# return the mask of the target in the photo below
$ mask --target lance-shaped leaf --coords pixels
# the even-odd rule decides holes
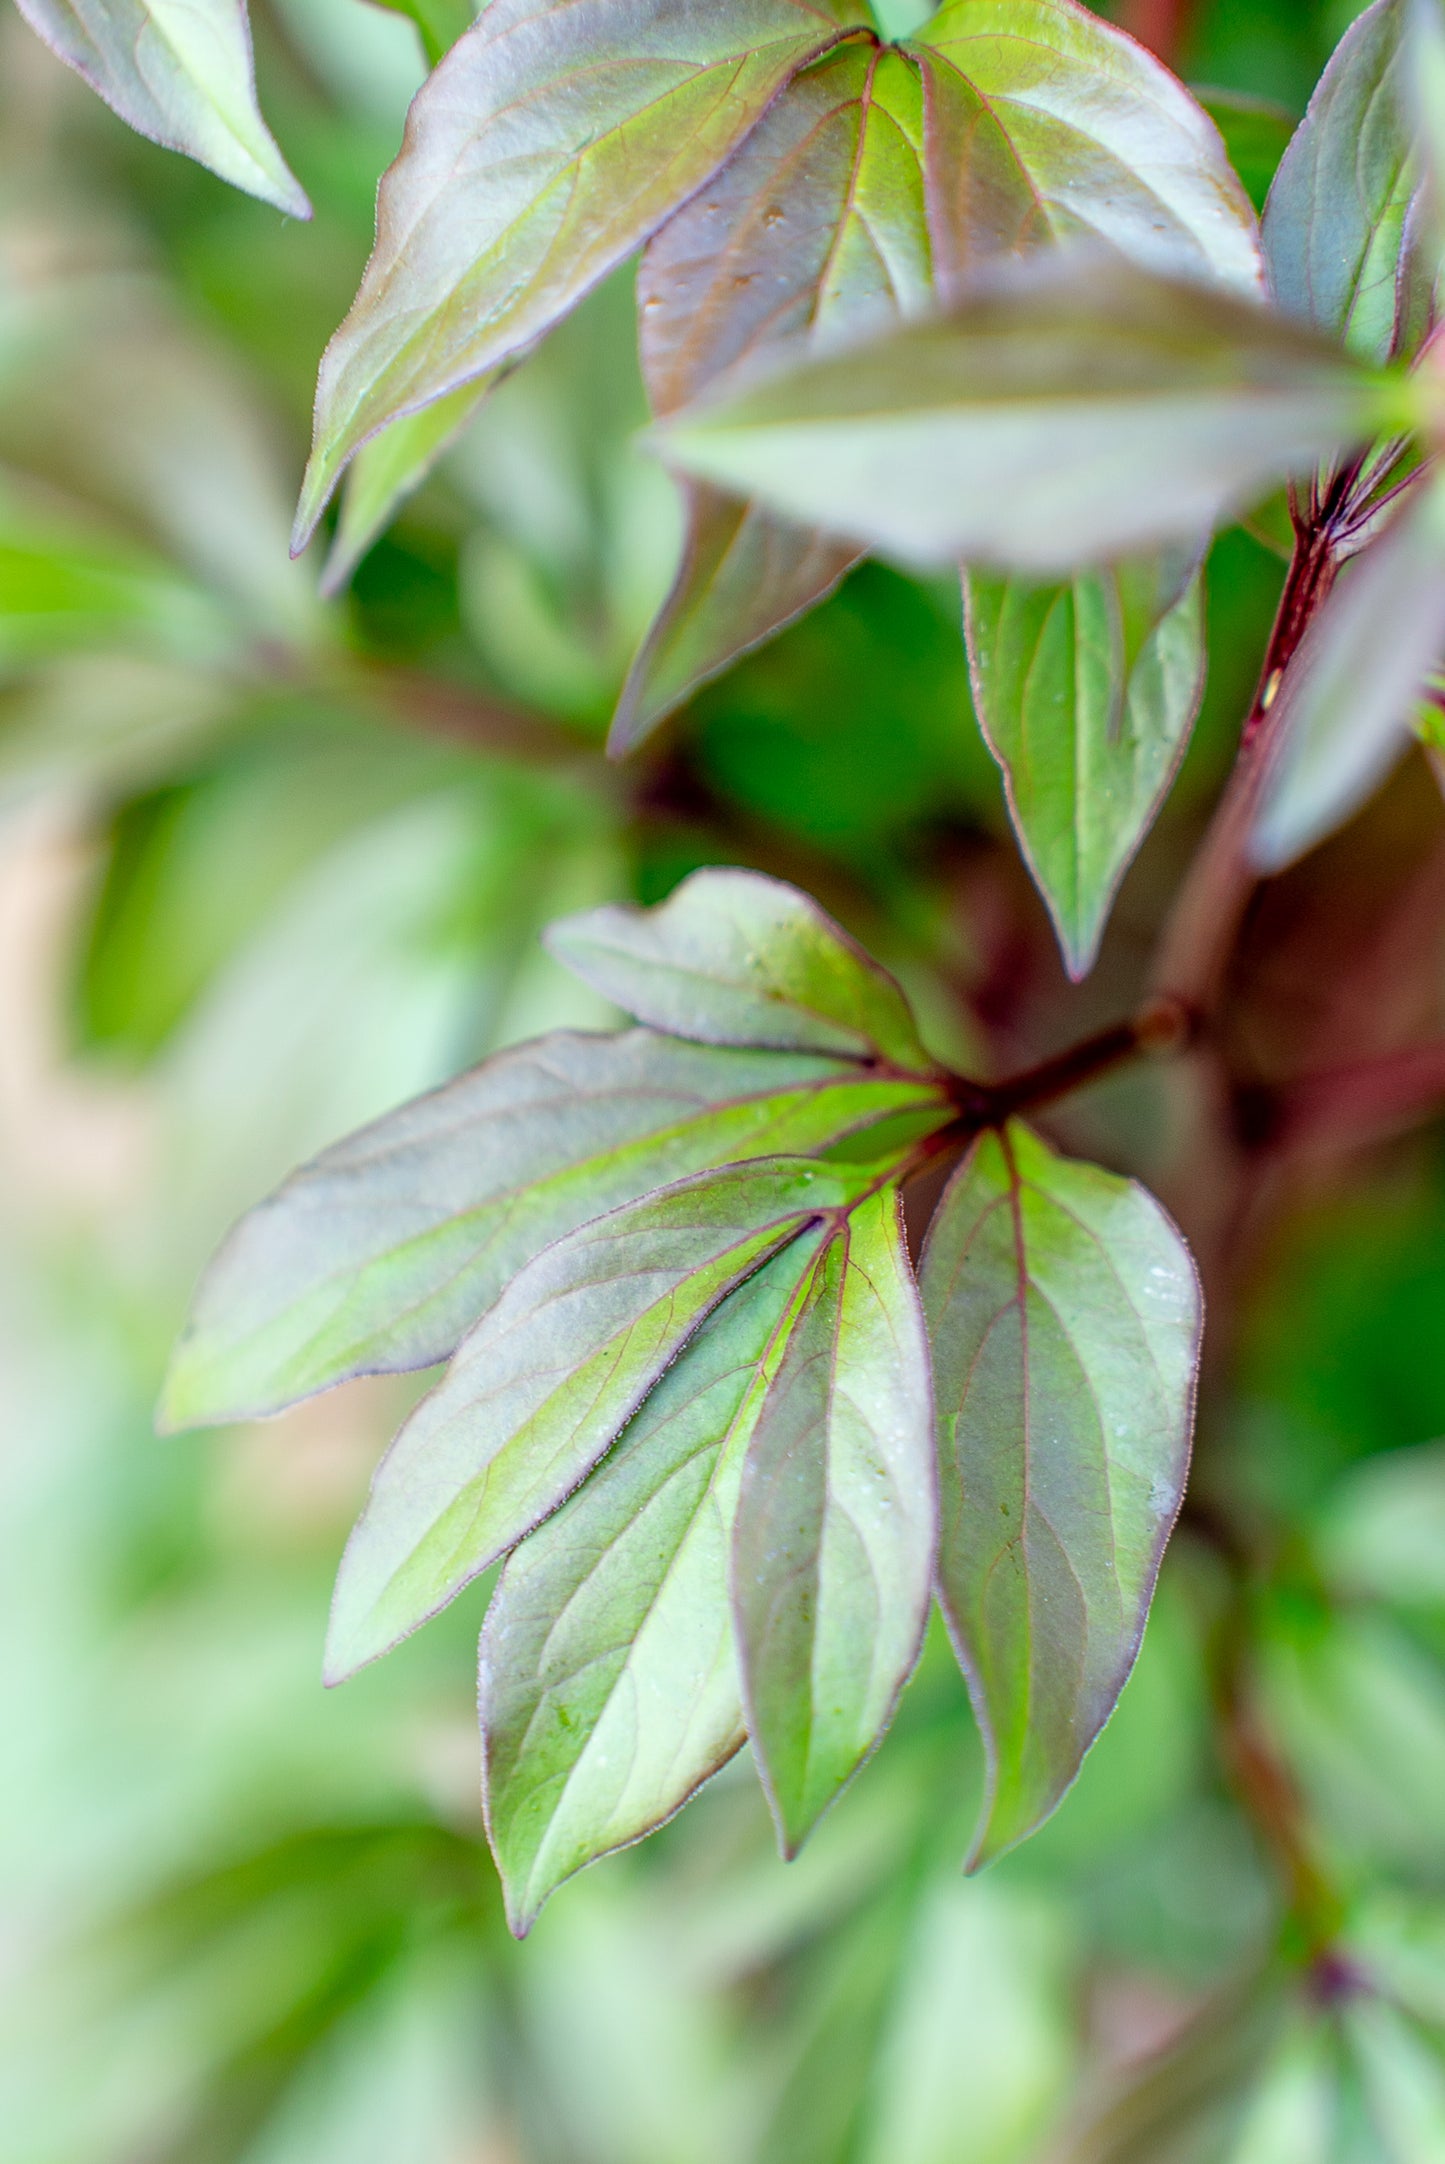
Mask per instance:
[[[918,45],[894,52],[837,54],[796,79],[724,172],[653,241],[643,269],[642,350],[656,412],[666,415],[726,367],[789,336],[826,346],[892,314],[915,315],[932,295],[935,248],[948,283],[990,257],[1094,231],[1141,259],[1257,290],[1262,277],[1255,222],[1214,129],[1190,96],[1146,51],[1092,14],[1054,0],[1001,10],[972,3],[937,15]],[[614,726],[613,749],[626,749],[700,681],[821,597],[855,557],[847,547],[696,484],[689,489],[689,533],[677,584],[635,667]]]
[[[931,1227],[920,1273],[934,1359],[940,1465],[939,1595],[984,1736],[989,1772],[987,1800],[970,1862],[978,1867],[1025,1837],[1056,1807],[1116,1702],[1137,1651],[1164,1546],[1180,1504],[1187,1469],[1201,1313],[1197,1279],[1186,1247],[1158,1204],[1137,1185],[1056,1155],[1019,1124],[981,1138],[950,1183]]]
[[[795,1854],[811,1828],[880,1739],[917,1657],[929,1604],[937,1522],[929,1360],[922,1311],[905,1244],[898,1191],[889,1187],[862,1200],[824,1247],[762,1406],[744,1463],[732,1552],[733,1604],[749,1729],[785,1855]]]
[[[161,1416],[168,1427],[264,1415],[350,1376],[423,1367],[450,1355],[464,1332],[535,1252],[587,1220],[690,1173],[739,1158],[816,1152],[877,1120],[939,1101],[929,1085],[868,1076],[849,1062],[772,1053],[706,1050],[638,1030],[613,1038],[561,1032],[514,1049],[373,1123],[304,1166],[236,1226],[206,1273],[167,1381]]]
[[[1409,745],[1417,702],[1445,654],[1445,479],[1427,481],[1383,536],[1349,565],[1294,655],[1277,694],[1270,725],[1279,750],[1261,802],[1253,839],[1254,862],[1265,871],[1279,870],[1322,840],[1361,805]]]
[[[1249,292],[1261,287],[1256,221],[1214,125],[1188,92],[1150,53],[1074,0],[946,0],[912,46],[923,62],[927,97],[929,209],[940,278],[946,289],[969,277],[989,255],[1089,235],[1162,272],[1220,281]]]
[[[809,895],[780,881],[738,869],[703,869],[688,876],[664,902],[651,909],[609,904],[552,924],[544,936],[549,951],[595,990],[655,1028],[712,1044],[764,1046],[880,1059],[918,1074],[933,1071],[900,987]]]
[[[257,105],[249,28],[244,0],[16,0],[25,19],[57,56],[82,76],[129,126],[157,143],[189,155],[231,183],[293,215],[309,219],[311,208],[265,125]]]
[[[1407,218],[1420,182],[1407,89],[1405,33],[1408,0],[1378,0],[1350,26],[1323,74],[1303,121],[1286,153],[1268,199],[1263,229],[1273,291],[1281,306],[1340,338],[1367,359],[1384,360],[1396,348],[1397,323],[1417,312],[1401,302],[1401,274],[1419,271],[1420,254],[1404,248]]]
[[[651,242],[639,278],[642,362],[654,412],[673,412],[729,365],[789,339],[823,345],[927,305],[933,291],[922,172],[923,94],[917,67],[898,52],[853,45],[823,59],[790,84],[727,167]],[[613,751],[628,749],[698,685],[826,595],[858,557],[856,551],[703,486],[688,486],[686,536],[678,578],[630,674],[612,731]]]
[[[1176,772],[1202,693],[1205,653],[1202,586],[1188,557],[1177,553],[1125,562],[1057,584],[1042,585],[981,572],[965,573],[965,607],[975,706],[988,741],[1004,772],[1010,810],[1028,863],[1050,909],[1071,976],[1082,977],[1092,965],[1114,895]]]
[[[1220,289],[1166,280],[1093,249],[1041,254],[980,279],[950,315],[889,330],[843,352],[812,357],[753,380],[726,381],[653,431],[662,455],[688,472],[921,566],[967,560],[1047,573],[1180,541],[1190,545],[1228,511],[1247,503],[1278,477],[1307,470],[1345,445],[1412,423],[1419,402],[1405,383],[1369,370],[1306,326]]]
[[[786,1338],[786,1319],[809,1275],[822,1233],[807,1231],[723,1302],[692,1339],[583,1487],[509,1557],[490,1605],[481,1639],[479,1692],[487,1821],[514,1932],[526,1932],[551,1890],[583,1865],[637,1838],[670,1816],[744,1742],[744,1728],[729,1606],[728,1551],[742,1461],[764,1390]]]
[[[382,425],[455,390],[530,346],[710,176],[755,124],[783,83],[859,14],[843,0],[737,0],[725,8],[710,0],[494,0],[448,54],[413,102],[401,154],[381,181],[375,249],[355,303],[323,358],[318,388],[315,444],[298,516],[297,541],[304,544],[340,472],[357,448]]]
[[[348,470],[336,530],[321,584],[322,593],[333,596],[344,588],[358,564],[395,516],[402,503],[419,488],[436,463],[464,429],[500,375],[500,369],[387,426],[365,443]]]
[[[327,1648],[327,1680],[339,1680],[394,1645],[525,1535],[582,1481],[713,1306],[813,1220],[846,1207],[864,1175],[776,1156],[696,1175],[587,1223],[534,1257],[462,1342],[444,1378],[409,1417],[379,1466],[368,1504],[348,1543],[337,1581]]]

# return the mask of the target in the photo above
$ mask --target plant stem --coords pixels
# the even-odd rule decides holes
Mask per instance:
[[[1312,1969],[1322,1976],[1332,1975],[1337,1964],[1333,1950],[1343,1921],[1343,1903],[1317,1863],[1306,1831],[1304,1806],[1293,1778],[1258,1721],[1248,1687],[1248,1590],[1238,1579],[1217,1650],[1214,1692],[1219,1737],[1225,1768],[1238,1801],[1278,1871],[1285,1890],[1290,1924]]]
[[[1255,696],[1242,730],[1238,758],[1213,820],[1187,874],[1161,938],[1154,974],[1157,989],[1206,1019],[1217,1009],[1229,956],[1256,880],[1249,856],[1249,840],[1274,745],[1270,720],[1283,677],[1313,618],[1334,584],[1338,563],[1328,520],[1299,534]]]
[[[1192,25],[1193,0],[1131,0],[1121,12],[1121,25],[1171,67],[1177,64]]]
[[[999,1125],[1018,1112],[1056,1102],[1104,1074],[1140,1058],[1172,1055],[1187,1048],[1194,1034],[1194,1019],[1190,1010],[1171,997],[1149,999],[1132,1017],[1082,1040],[1046,1060],[992,1085],[964,1077],[953,1078],[952,1095],[960,1116],[955,1125],[973,1132]]]

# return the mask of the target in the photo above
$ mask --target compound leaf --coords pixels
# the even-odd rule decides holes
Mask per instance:
[[[814,355],[756,381],[724,382],[653,431],[662,455],[690,473],[918,565],[979,561],[1045,574],[1197,537],[1282,475],[1308,470],[1343,446],[1411,422],[1417,402],[1405,384],[1374,374],[1307,327],[1223,289],[1161,279],[1116,256],[1089,251],[1048,251],[980,278],[950,316],[897,326],[841,353]]]
[[[1257,291],[1263,277],[1255,221],[1211,124],[1185,90],[1141,47],[1086,11],[1051,0],[1002,8],[971,3],[938,14],[917,45],[879,53],[851,49],[829,57],[798,77],[719,176],[651,243],[642,276],[642,348],[655,412],[668,415],[726,368],[790,341],[824,349],[877,323],[919,314],[934,295],[935,257],[945,291],[987,259],[1093,232],[1140,260]],[[821,598],[857,557],[855,548],[695,482],[687,486],[688,536],[676,585],[636,664],[614,723],[613,750],[626,750],[699,683]]]
[[[1270,720],[1278,751],[1256,820],[1253,859],[1262,870],[1277,871],[1314,846],[1357,809],[1409,745],[1416,706],[1445,650],[1445,484],[1438,476],[1426,482],[1378,540],[1349,564],[1285,670]]]
[[[862,1176],[796,1158],[770,1157],[695,1175],[593,1220],[543,1250],[520,1272],[461,1343],[443,1379],[407,1420],[378,1468],[369,1501],[348,1543],[337,1580],[327,1650],[327,1680],[339,1680],[394,1645],[526,1534],[584,1479],[705,1316],[741,1281],[815,1219],[849,1204]]]
[[[639,279],[642,363],[654,412],[672,412],[728,366],[791,339],[825,345],[926,305],[933,294],[922,168],[923,98],[917,68],[899,52],[849,45],[819,62],[790,83],[734,158],[650,244]],[[631,672],[612,732],[613,751],[627,750],[700,683],[822,598],[856,560],[857,552],[704,487],[689,486],[683,557],[676,582]]]
[[[1407,95],[1406,0],[1378,0],[1350,26],[1329,63],[1280,167],[1267,203],[1263,229],[1273,291],[1281,306],[1339,338],[1368,360],[1384,360],[1396,349],[1398,325],[1416,314],[1400,291],[1402,274],[1418,269],[1420,252],[1405,250],[1407,220],[1420,183]]]
[[[988,1797],[970,1861],[978,1867],[1025,1837],[1056,1807],[1117,1700],[1137,1652],[1164,1545],[1179,1507],[1187,1468],[1200,1323],[1198,1283],[1187,1248],[1157,1203],[1137,1185],[1057,1155],[1016,1122],[981,1138],[950,1183],[930,1230],[920,1275],[934,1357],[940,1460],[939,1595],[983,1732],[989,1767]]]
[[[736,1291],[708,1318],[581,1489],[512,1553],[499,1580],[481,1637],[479,1691],[488,1826],[515,1932],[525,1932],[552,1889],[586,1863],[638,1837],[672,1814],[745,1740],[728,1594],[728,1547],[743,1456],[784,1333],[785,1316],[807,1278],[822,1235],[807,1231]]]
[[[905,1247],[898,1190],[889,1187],[862,1200],[824,1247],[759,1412],[743,1469],[732,1555],[733,1603],[749,1728],[785,1855],[791,1855],[880,1738],[917,1657],[929,1603],[936,1531],[930,1372],[922,1311]]]
[[[249,27],[244,0],[17,0],[22,15],[53,52],[86,80],[125,122],[151,140],[189,155],[227,181],[293,215],[309,219],[312,209],[265,125],[257,105]]]
[[[297,546],[307,539],[342,469],[360,445],[386,423],[446,395],[528,348],[718,169],[797,68],[832,44],[858,15],[845,0],[736,0],[725,8],[709,0],[492,0],[477,23],[452,47],[413,102],[401,153],[380,183],[376,245],[355,302],[323,358],[318,387],[315,444],[298,515]]]
[[[975,705],[981,725],[1004,773],[1010,810],[1027,861],[1050,909],[1071,976],[1079,978],[1091,968],[1114,895],[1176,772],[1202,693],[1205,655],[1202,585],[1188,556],[1177,552],[1078,574],[1071,582],[1044,585],[977,571],[964,574],[965,608]]]
[[[638,1030],[613,1038],[561,1032],[506,1052],[328,1149],[241,1220],[211,1264],[174,1357],[161,1414],[169,1427],[266,1415],[349,1376],[422,1367],[449,1356],[465,1330],[535,1252],[589,1219],[686,1175],[740,1157],[817,1152],[871,1122],[937,1101],[929,1085],[868,1076],[850,1062],[770,1053],[704,1049]]]
[[[930,215],[942,288],[955,290],[989,256],[1088,235],[1159,271],[1258,291],[1262,281],[1256,221],[1215,126],[1182,85],[1142,46],[1072,0],[946,0],[912,45],[924,65],[928,123]]]
[[[752,1045],[880,1059],[915,1073],[933,1070],[900,987],[807,893],[760,874],[736,869],[703,869],[688,876],[664,902],[651,909],[609,904],[551,925],[544,936],[550,952],[594,989],[653,1027],[711,1044]]]

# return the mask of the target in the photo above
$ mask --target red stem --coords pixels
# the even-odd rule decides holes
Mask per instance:
[[[1256,880],[1249,858],[1249,840],[1274,745],[1270,720],[1283,674],[1334,582],[1338,565],[1327,527],[1299,534],[1254,700],[1243,727],[1238,758],[1212,822],[1188,872],[1162,936],[1153,977],[1160,994],[1207,1018],[1217,1006],[1228,958]]]

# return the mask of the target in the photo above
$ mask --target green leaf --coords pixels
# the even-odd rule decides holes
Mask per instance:
[[[1177,554],[1124,562],[1063,584],[1039,585],[980,572],[965,573],[965,607],[976,711],[1005,776],[1010,811],[1026,858],[1051,912],[1071,977],[1080,978],[1091,968],[1115,893],[1175,774],[1202,694],[1205,656],[1202,584],[1187,557]]]
[[[1397,350],[1400,320],[1412,313],[1400,289],[1407,217],[1420,183],[1407,95],[1404,31],[1408,0],[1378,0],[1349,27],[1323,75],[1271,189],[1263,229],[1273,290],[1279,305],[1341,340],[1364,358],[1381,362]]]
[[[428,64],[433,67],[474,22],[476,12],[469,0],[376,0],[378,4],[413,21],[419,33]]]
[[[919,1652],[930,1596],[937,1523],[929,1359],[922,1312],[904,1241],[899,1194],[890,1186],[862,1200],[823,1248],[758,1417],[743,1469],[732,1553],[733,1604],[749,1729],[784,1854],[791,1857],[884,1732]]]
[[[729,1608],[728,1551],[742,1461],[766,1384],[786,1335],[784,1318],[809,1276],[821,1234],[805,1233],[725,1300],[698,1331],[583,1487],[515,1550],[502,1573],[481,1634],[480,1699],[488,1828],[515,1933],[524,1934],[555,1887],[587,1863],[639,1837],[671,1815],[743,1743],[744,1729]]]
[[[1254,220],[1208,121],[1182,87],[1142,48],[1099,19],[1056,1],[1002,9],[944,9],[914,48],[834,54],[794,81],[720,176],[651,243],[641,282],[643,355],[655,412],[667,416],[725,368],[791,341],[825,349],[895,315],[917,315],[932,296],[935,253],[947,286],[989,258],[1095,231],[1138,259],[1257,291],[1263,279]],[[613,750],[627,750],[700,683],[824,596],[856,558],[856,549],[695,484],[688,490],[689,532],[677,583],[635,666],[614,724]]]
[[[1262,211],[1279,165],[1295,133],[1295,118],[1287,108],[1269,99],[1242,92],[1209,87],[1194,91],[1201,105],[1220,132],[1228,158],[1256,211]]]
[[[739,0],[724,8],[709,0],[494,0],[434,72],[413,102],[402,152],[380,183],[376,245],[356,300],[322,360],[315,442],[298,517],[295,543],[304,545],[346,462],[379,427],[460,388],[531,346],[718,169],[797,68],[831,44],[857,15],[845,0]]]
[[[393,1646],[524,1536],[577,1486],[610,1445],[698,1325],[725,1295],[815,1219],[847,1206],[864,1178],[798,1158],[769,1157],[695,1175],[584,1224],[535,1256],[462,1341],[444,1377],[405,1423],[378,1469],[366,1509],[350,1537],[338,1577],[327,1645],[326,1679],[337,1682]]]
[[[613,1038],[561,1032],[506,1052],[328,1149],[239,1222],[211,1264],[174,1357],[161,1406],[168,1427],[263,1416],[352,1375],[420,1368],[448,1356],[466,1329],[534,1253],[583,1222],[663,1184],[735,1158],[816,1152],[870,1123],[938,1100],[928,1085],[870,1077],[839,1061],[697,1048],[638,1030]]]
[[[917,67],[898,52],[850,45],[818,62],[787,87],[732,161],[650,244],[639,279],[642,360],[653,410],[664,415],[688,401],[725,367],[791,340],[824,346],[927,305],[933,289],[924,199],[922,90]],[[856,561],[856,551],[705,488],[688,487],[688,527],[679,574],[625,686],[610,741],[615,753],[629,749],[701,683],[821,599]]]
[[[1263,871],[1278,871],[1317,844],[1356,811],[1410,743],[1415,706],[1445,651],[1445,481],[1437,476],[1424,484],[1379,540],[1346,566],[1335,589],[1306,634],[1280,682],[1271,724],[1278,750],[1252,836],[1254,861]]]
[[[898,984],[808,895],[779,881],[738,869],[703,869],[688,876],[664,902],[649,910],[609,904],[551,925],[544,936],[549,951],[588,985],[653,1027],[710,1044],[763,1046],[879,1059],[916,1074],[934,1072]]]
[[[99,645],[215,663],[227,659],[237,643],[237,632],[217,605],[160,558],[85,523],[30,512],[20,499],[0,485],[0,668]]]
[[[1060,2151],[1059,2164],[1216,2164],[1247,2164],[1238,2146],[1253,2101],[1274,2060],[1298,2030],[1283,1976],[1268,1968],[1219,1994],[1194,2017],[1177,2039],[1124,2073]]]
[[[391,522],[402,503],[419,488],[439,458],[462,432],[502,373],[499,369],[384,427],[361,447],[347,474],[341,509],[321,584],[321,592],[332,596],[344,589],[357,565]]]
[[[941,282],[946,290],[971,276],[984,258],[1040,242],[1090,236],[1165,274],[1220,281],[1247,292],[1262,284],[1256,222],[1214,126],[1183,86],[1142,46],[1072,0],[948,0],[923,28],[913,49],[923,60],[928,117],[930,214]]]
[[[1116,1701],[1135,1659],[1165,1542],[1179,1507],[1187,1469],[1201,1316],[1197,1279],[1186,1247],[1158,1204],[1141,1188],[1089,1165],[1060,1158],[1020,1124],[982,1137],[951,1181],[931,1227],[920,1274],[934,1355],[941,1468],[939,1595],[970,1689],[989,1759],[988,1797],[970,1863],[977,1868],[1024,1838],[1057,1806]]]
[[[152,141],[189,155],[227,181],[297,217],[310,218],[311,205],[285,163],[257,108],[249,29],[244,0],[17,0],[22,15],[53,52],[86,80],[125,122]]]
[[[1044,574],[1177,541],[1195,546],[1199,534],[1283,475],[1307,471],[1343,446],[1412,422],[1417,400],[1407,385],[1368,371],[1305,326],[1223,290],[1159,279],[1116,257],[1089,251],[1045,254],[981,277],[951,316],[895,328],[843,353],[816,356],[755,382],[725,383],[653,430],[660,454],[686,471],[918,565],[979,560]]]

